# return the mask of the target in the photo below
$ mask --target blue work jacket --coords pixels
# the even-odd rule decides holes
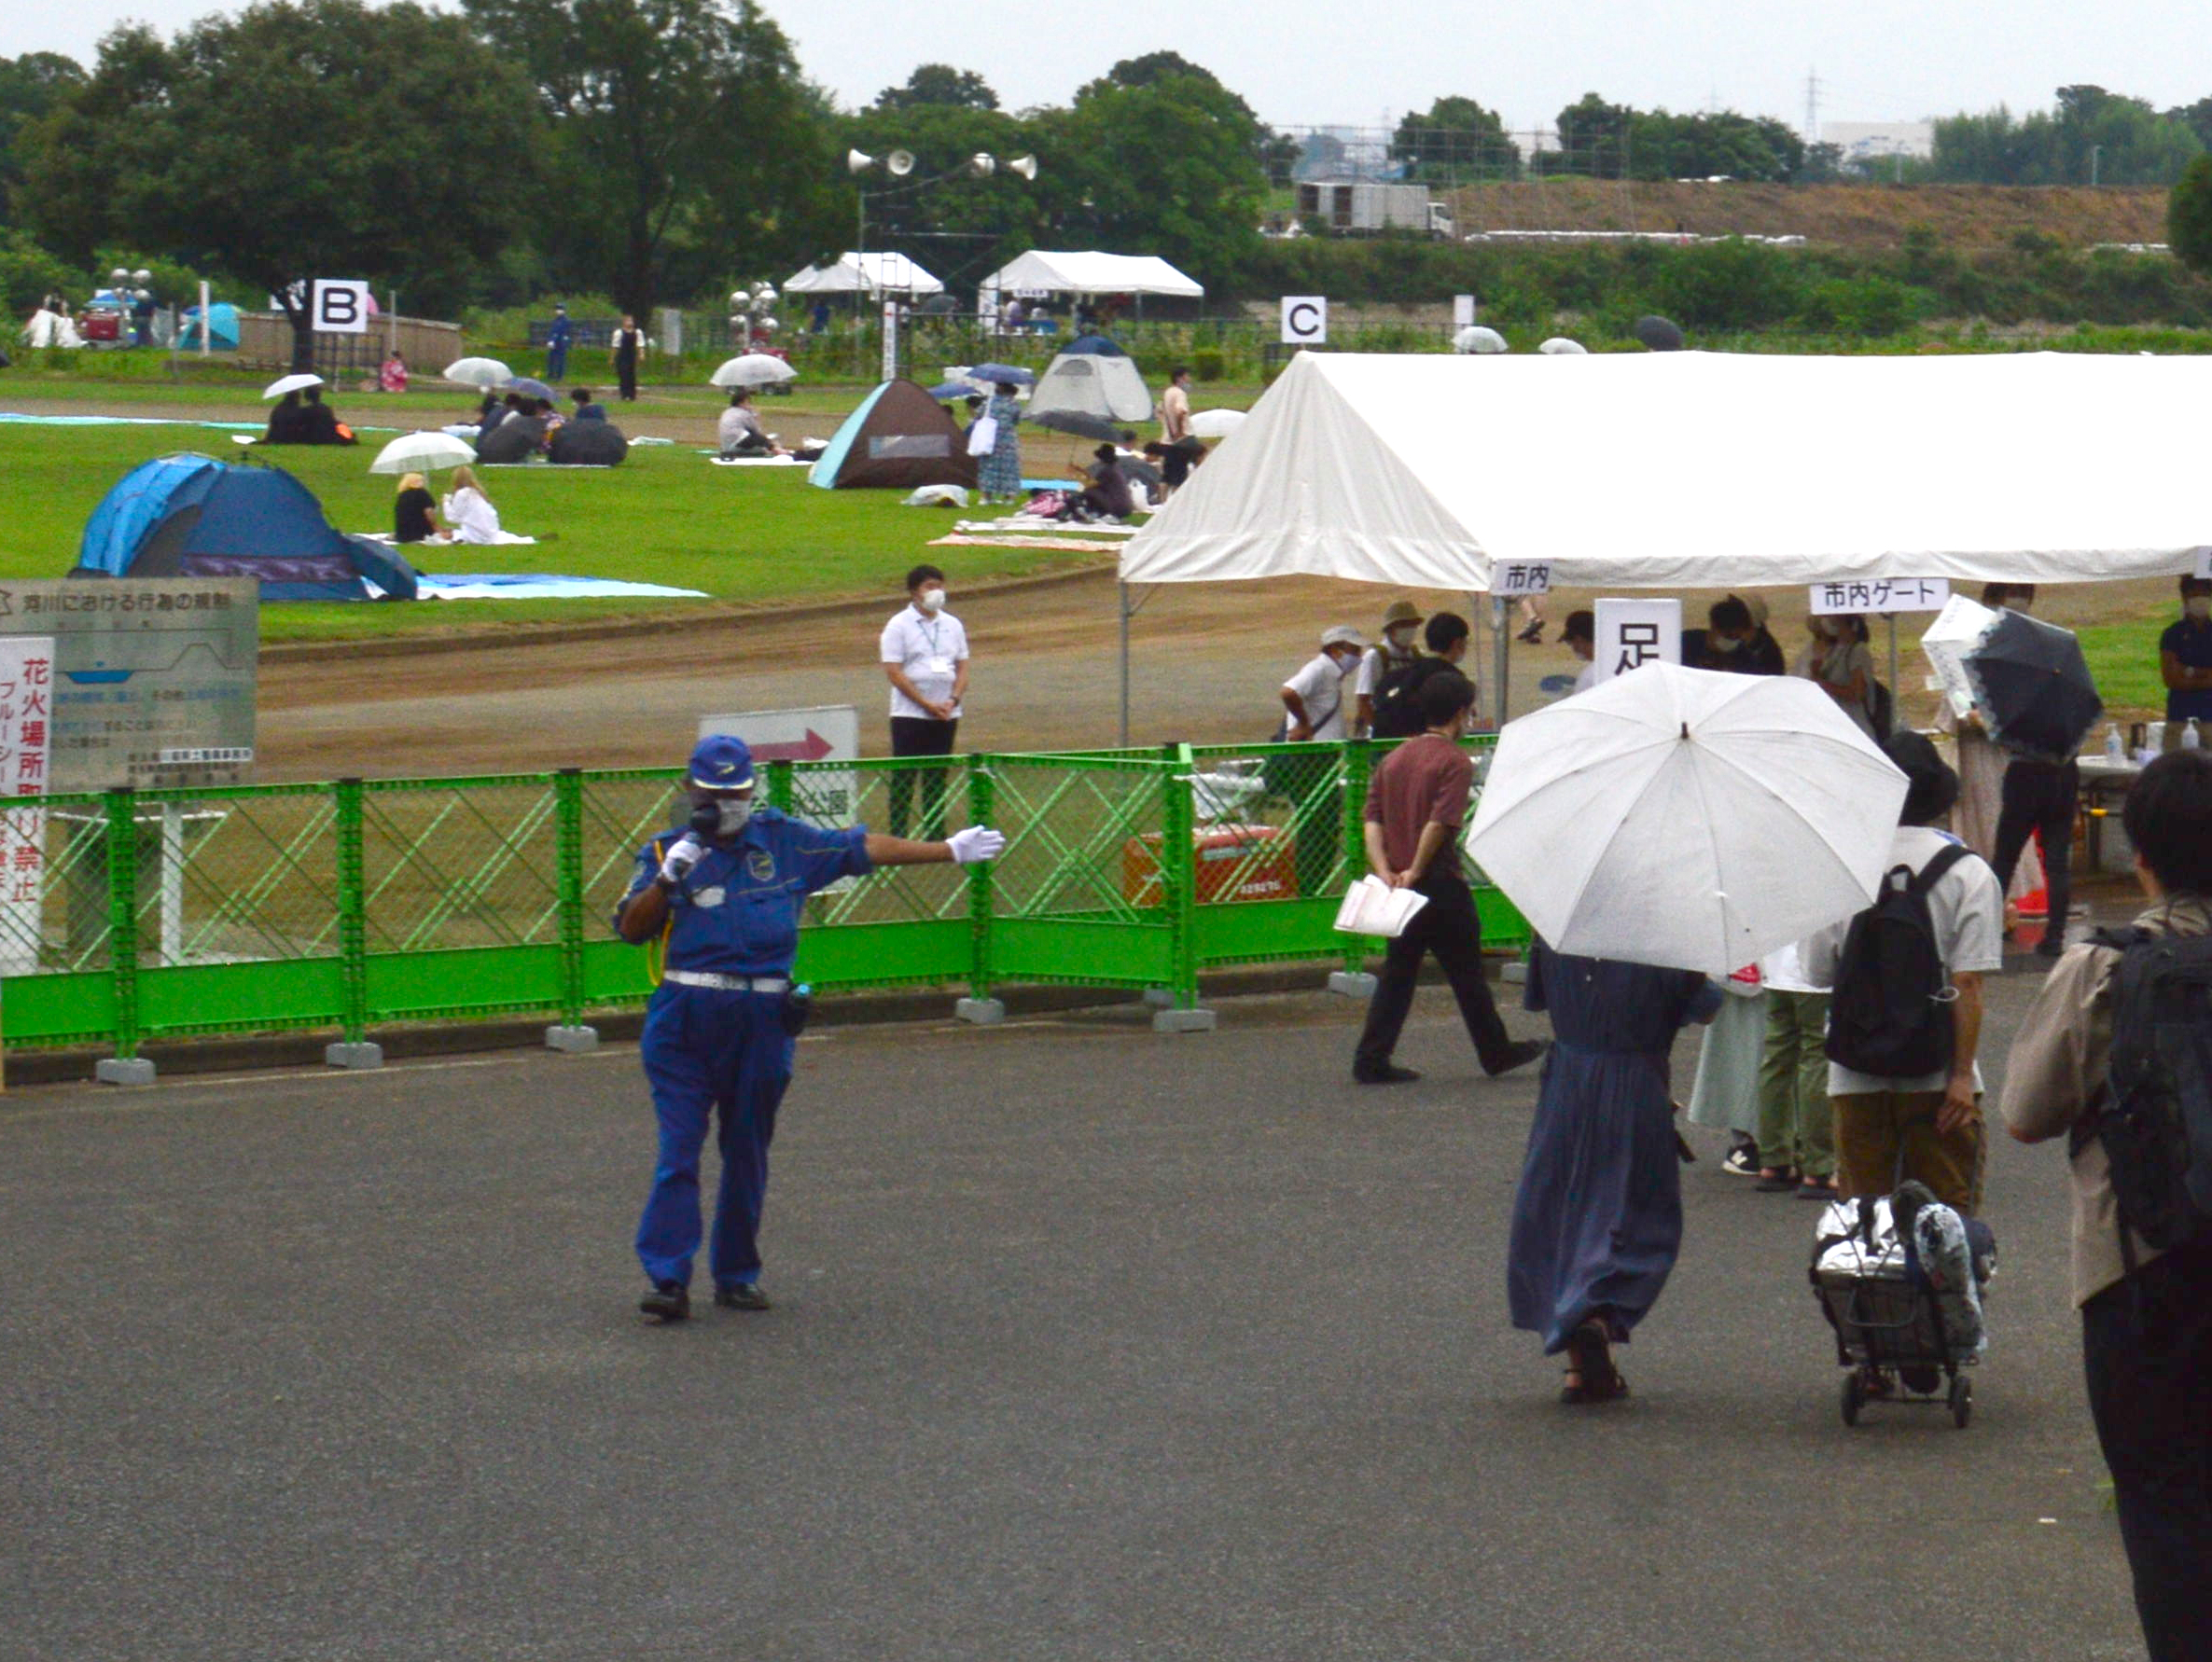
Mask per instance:
[[[709,843],[704,856],[671,893],[665,967],[730,975],[773,976],[789,975],[796,955],[801,907],[806,895],[842,879],[868,874],[873,868],[865,850],[866,827],[831,830],[795,820],[772,808],[758,808],[734,844]],[[651,883],[680,832],[669,831],[640,849],[636,873],[623,904]]]

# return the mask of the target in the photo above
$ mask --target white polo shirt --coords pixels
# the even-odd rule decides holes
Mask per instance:
[[[1343,683],[1347,677],[1326,651],[1307,662],[1286,685],[1284,689],[1296,693],[1308,715],[1314,741],[1342,741],[1345,736]]]
[[[887,622],[881,638],[880,658],[883,664],[899,666],[911,685],[924,696],[941,701],[951,697],[959,663],[970,658],[964,627],[950,612],[925,613],[910,604]],[[939,719],[894,685],[890,690],[890,716],[924,719]],[[958,719],[962,709],[955,705],[952,718]]]

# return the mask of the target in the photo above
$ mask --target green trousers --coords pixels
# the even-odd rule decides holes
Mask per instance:
[[[1828,1062],[1823,1049],[1829,994],[1769,990],[1764,1052],[1760,1072],[1759,1143],[1760,1165],[1767,1168],[1797,1170],[1808,1180],[1829,1179],[1836,1168],[1833,1119],[1828,1090]]]

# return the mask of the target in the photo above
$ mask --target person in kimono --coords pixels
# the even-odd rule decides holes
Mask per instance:
[[[1512,1324],[1540,1336],[1546,1354],[1569,1357],[1562,1401],[1575,1405],[1602,1403],[1628,1394],[1611,1354],[1653,1307],[1675,1264],[1683,1233],[1676,1141],[1673,1122],[1670,1057],[1676,1034],[1685,1024],[1709,1022],[1718,1012],[1723,993],[1701,973],[1558,953],[1539,939],[1531,952],[1524,1007],[1549,1013],[1556,1038],[1543,1065],[1535,1116],[1513,1211],[1507,1274]]]

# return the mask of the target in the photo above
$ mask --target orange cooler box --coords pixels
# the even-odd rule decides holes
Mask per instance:
[[[1199,828],[1195,833],[1196,896],[1199,903],[1289,899],[1297,895],[1292,837],[1278,827],[1261,824],[1226,824]],[[1125,842],[1123,852],[1123,895],[1133,905],[1154,906],[1162,902],[1158,853],[1162,834],[1149,833]]]

